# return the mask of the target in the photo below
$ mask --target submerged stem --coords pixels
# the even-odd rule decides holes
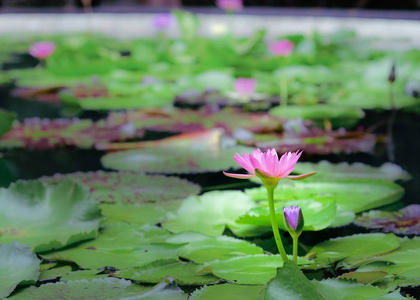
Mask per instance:
[[[275,187],[272,187],[266,186],[267,190],[268,197],[269,207],[271,222],[273,233],[274,234],[277,247],[282,258],[285,263],[289,261],[285,250],[283,245],[278,227],[275,210],[274,205],[274,191]]]

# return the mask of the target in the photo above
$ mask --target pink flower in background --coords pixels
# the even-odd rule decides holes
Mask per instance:
[[[286,39],[283,40],[277,41],[276,41],[268,46],[268,49],[274,54],[278,56],[286,56],[290,55],[293,51],[294,47],[294,44],[290,41]]]
[[[282,178],[286,178],[294,180],[300,180],[315,174],[316,172],[301,175],[289,176],[301,155],[302,152],[290,152],[283,154],[279,160],[276,150],[274,148],[265,152],[261,152],[260,149],[254,150],[252,154],[248,154],[242,153],[242,156],[237,153],[234,156],[234,160],[251,174],[243,174],[223,173],[227,176],[240,179],[245,179],[255,177],[275,179],[276,182]]]
[[[220,8],[229,11],[237,11],[242,9],[243,8],[243,4],[242,0],[216,0],[216,5]]]
[[[41,59],[45,59],[51,55],[54,52],[55,48],[55,44],[52,42],[36,42],[31,46],[29,50],[29,54],[36,58]]]
[[[159,30],[163,30],[169,27],[173,24],[174,20],[172,15],[168,13],[162,13],[164,14],[159,14],[154,17],[153,20],[153,24],[155,28]]]
[[[255,93],[256,85],[256,80],[253,78],[239,78],[235,80],[234,84],[234,88],[235,92],[236,92],[242,96],[249,97],[253,94]]]
[[[293,204],[291,207],[284,207],[283,210],[283,217],[285,226],[288,231],[294,233],[300,234],[303,228],[304,224],[304,222],[302,212],[299,206],[295,206],[294,208]]]

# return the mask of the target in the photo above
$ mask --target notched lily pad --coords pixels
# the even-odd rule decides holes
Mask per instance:
[[[368,212],[364,212],[361,216],[358,216],[354,222],[357,225],[368,228],[375,229],[381,229],[385,232],[391,232],[397,234],[405,235],[416,234],[416,235],[420,234],[420,205],[414,204],[406,207],[398,211],[394,212],[372,210]]]
[[[74,146],[82,148],[90,148],[95,144],[101,142],[106,142],[123,140],[127,138],[139,137],[143,135],[143,131],[139,129],[127,130],[125,125],[113,126],[108,126],[98,125],[90,120],[70,119],[55,119],[55,120],[35,118],[25,119],[23,123],[15,122],[11,130],[4,135],[0,141],[0,147],[21,147],[33,149],[52,149],[59,146]]]
[[[172,299],[177,300],[186,299],[187,295],[182,292],[174,283],[165,281],[153,287],[146,287],[135,284],[128,280],[113,278],[102,278],[100,279],[93,279],[92,281],[82,280],[70,281],[66,282],[50,283],[38,287],[32,286],[18,292],[10,297],[10,299],[18,300],[31,299],[37,300],[46,299],[65,299],[72,295],[77,295],[77,297],[84,299],[96,299],[100,300],[111,299],[145,299],[150,297],[157,300]]]
[[[0,246],[0,297],[4,298],[8,296],[21,281],[30,281],[34,282],[38,279],[40,267],[40,261],[27,245],[18,243],[17,241],[13,241],[8,245],[3,242]]]
[[[182,199],[200,192],[199,186],[181,178],[155,175],[149,175],[126,172],[110,172],[99,171],[85,173],[59,174],[49,177],[44,177],[40,179],[42,182],[51,183],[57,183],[66,180],[71,180],[89,187],[93,199],[102,202],[135,203],[156,202],[160,201]]]
[[[36,252],[40,252],[58,248],[83,240],[96,237],[99,225],[100,217],[98,203],[89,197],[89,192],[83,187],[70,181],[65,181],[54,187],[45,187],[39,182],[17,182],[7,189],[0,189],[0,229],[1,233],[0,242],[8,242],[16,240],[27,245]]]
[[[412,179],[410,175],[398,165],[391,163],[385,163],[379,167],[373,167],[359,162],[351,164],[345,162],[334,164],[327,161],[321,161],[318,163],[300,162],[295,167],[293,173],[302,174],[316,171],[317,175],[316,178],[329,179],[381,179],[389,181],[406,180]]]

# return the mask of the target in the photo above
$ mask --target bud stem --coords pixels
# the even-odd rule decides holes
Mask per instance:
[[[277,247],[282,258],[285,263],[289,261],[281,239],[280,233],[278,227],[274,205],[274,192],[275,186],[271,186],[267,185],[266,186],[268,197],[269,207],[271,222],[273,233],[274,234]]]
[[[293,240],[293,259],[296,264],[297,264],[297,260],[298,248],[298,236],[292,236]]]

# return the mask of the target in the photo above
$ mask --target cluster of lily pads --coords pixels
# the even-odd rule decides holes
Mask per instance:
[[[420,281],[420,205],[402,206],[404,190],[399,183],[410,179],[410,175],[395,164],[388,163],[375,167],[360,163],[299,162],[293,170],[295,175],[317,171],[317,175],[298,182],[282,180],[274,190],[275,213],[287,254],[292,254],[292,240],[283,223],[283,207],[293,205],[301,208],[305,223],[299,242],[297,264],[285,264],[273,239],[266,191],[259,180],[244,182],[224,178],[221,171],[239,169],[233,158],[236,153],[251,153],[256,147],[280,152],[304,150],[303,155],[370,152],[384,139],[355,127],[364,115],[363,109],[395,109],[418,110],[420,50],[395,51],[377,48],[374,40],[359,39],[349,31],[326,36],[315,33],[311,36],[294,35],[266,44],[264,29],[247,38],[236,38],[228,31],[211,39],[198,36],[199,18],[191,13],[177,11],[156,21],[156,38],[124,41],[92,34],[56,36],[26,38],[1,37],[2,89],[11,99],[53,110],[59,118],[49,118],[41,114],[27,117],[0,109],[0,184],[5,187],[0,189],[0,296],[12,299],[56,299],[76,296],[85,299],[391,299],[408,299]],[[96,149],[100,153],[103,170],[46,176],[26,181],[13,179],[13,149],[38,150]],[[166,33],[167,26],[175,26],[169,18],[176,18],[180,31],[180,38],[170,38]],[[390,84],[388,78],[393,64],[398,74]],[[86,118],[91,112],[96,119]]]

